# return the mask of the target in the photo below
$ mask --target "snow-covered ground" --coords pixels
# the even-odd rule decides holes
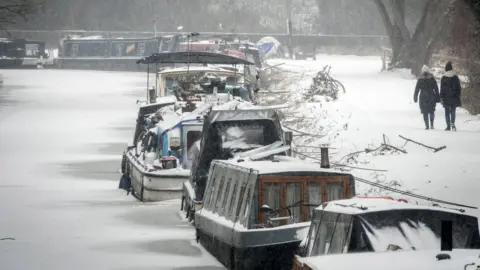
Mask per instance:
[[[294,114],[314,119],[309,130],[306,126],[300,130],[316,134],[326,134],[323,138],[309,140],[308,145],[316,146],[330,142],[333,162],[341,160],[347,154],[367,148],[375,148],[383,144],[383,134],[387,135],[387,143],[401,148],[406,142],[398,136],[400,135],[434,147],[447,146],[444,150],[434,153],[421,146],[409,142],[404,148],[408,154],[397,153],[381,155],[361,154],[353,160],[359,163],[349,162],[351,166],[388,171],[386,172],[369,171],[356,169],[352,171],[355,176],[385,184],[396,188],[431,197],[480,207],[480,201],[477,194],[480,187],[480,117],[469,115],[464,109],[457,109],[456,132],[443,131],[446,127],[443,107],[438,103],[436,111],[435,130],[425,130],[418,104],[413,102],[413,95],[416,79],[405,70],[398,70],[394,72],[381,72],[381,61],[379,57],[335,56],[319,55],[316,61],[269,60],[271,65],[283,63],[280,67],[293,77],[301,80],[288,87],[300,94],[302,89],[307,88],[312,82],[311,77],[326,65],[331,65],[331,76],[343,83],[346,89],[346,94],[340,94],[338,101],[302,104]],[[357,193],[379,193],[379,189],[373,189],[369,186],[360,184],[357,189]],[[328,131],[322,131],[327,125]]]
[[[136,269],[199,269],[224,269],[194,239],[194,230],[179,217],[179,199],[155,204],[141,203],[117,189],[120,175],[118,171],[123,148],[132,138],[137,108],[135,101],[145,97],[145,74],[89,71],[32,70],[2,70],[5,81],[0,90],[0,239],[11,238],[0,241],[0,269],[9,270],[38,269],[90,269]]]

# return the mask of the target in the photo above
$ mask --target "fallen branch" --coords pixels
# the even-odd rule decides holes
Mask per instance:
[[[366,168],[350,166],[348,165],[332,162],[331,164],[332,164],[337,167],[343,167],[354,169],[371,171],[386,172],[387,172],[387,170],[375,169]],[[320,161],[321,163],[321,159],[317,158],[301,153],[292,150],[293,153],[312,159],[316,161]],[[338,168],[340,169],[342,168]]]
[[[442,146],[437,148],[430,146],[424,144],[413,140],[405,137],[401,135],[399,135],[399,137],[407,141],[407,142],[411,142],[422,146],[429,149],[434,150],[434,152],[437,152],[441,150],[446,149],[446,146]]]
[[[387,170],[377,169],[365,168],[352,166],[341,164],[335,163],[331,163],[334,165],[340,167],[345,167],[353,169],[363,170],[370,171],[383,172],[387,172]]]
[[[382,144],[382,146],[391,148],[397,151],[401,152],[405,154],[407,154],[407,151],[396,147],[388,144],[383,143],[385,144]]]

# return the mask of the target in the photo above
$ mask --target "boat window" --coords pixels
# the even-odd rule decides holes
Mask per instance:
[[[312,256],[318,256],[322,255],[327,254],[331,243],[334,230],[336,221],[339,213],[332,212],[322,211],[322,219],[319,226],[319,229],[316,236],[312,253]]]
[[[67,56],[69,56],[76,57],[78,54],[79,48],[79,44],[68,44],[67,49]]]
[[[352,216],[345,214],[339,214],[336,222],[334,231],[330,246],[327,254],[336,254],[343,253],[343,251],[348,244],[348,236],[350,229],[352,221]]]
[[[258,202],[259,206],[268,205],[273,209],[277,209],[291,205],[301,201],[300,205],[290,208],[292,216],[295,222],[303,222],[311,220],[313,210],[324,202],[331,200],[354,196],[354,194],[343,194],[348,191],[343,188],[345,181],[351,179],[347,176],[340,175],[324,176],[310,176],[306,177],[302,176],[291,176],[281,175],[273,176],[261,176],[259,184],[261,185],[259,201]],[[259,213],[259,222],[265,222],[265,213]],[[286,216],[289,212],[286,210],[281,213],[281,216]],[[329,195],[330,191],[333,195]]]
[[[413,246],[417,250],[437,248],[440,244],[441,226],[441,220],[449,220],[453,221],[453,249],[478,248],[480,245],[478,221],[476,217],[461,214],[460,212],[456,213],[447,212],[430,209],[423,210],[417,209],[406,209],[403,210],[371,212],[362,214],[360,220],[365,230],[370,243],[375,251],[385,251],[389,244],[397,245],[405,250],[411,250]]]
[[[116,56],[120,57],[121,56],[122,56],[124,45],[125,44],[114,44],[116,49]]]
[[[313,214],[312,222],[310,227],[308,236],[307,241],[307,247],[306,254],[303,254],[309,257],[310,257],[313,250],[315,240],[319,227],[319,225],[321,221],[322,213],[324,212],[318,212]]]
[[[343,196],[344,191],[343,190],[343,182],[328,182],[327,185],[327,199],[328,201],[344,199],[344,194]]]
[[[231,201],[230,199],[228,210],[228,215],[229,219],[233,221],[235,220],[235,216],[233,215],[233,211],[234,207],[232,207],[236,204],[237,194],[237,190],[238,182],[236,181],[235,180],[232,192]]]
[[[125,50],[123,51],[122,49],[122,55],[127,56],[133,56],[135,55],[136,47],[137,49],[136,43],[128,43],[124,45]]]
[[[187,149],[191,149],[191,148],[194,144],[196,142],[201,139],[202,133],[201,131],[188,131],[187,134]],[[194,151],[187,151],[187,158],[188,160],[192,160],[194,157]]]
[[[225,168],[221,167],[217,167],[219,168],[215,170],[215,184],[213,187],[215,190],[215,192],[212,192],[212,195],[210,199],[210,209],[213,211],[215,208],[216,202],[218,198],[220,195],[218,191],[220,190],[219,186],[221,182],[220,179],[223,179],[223,173],[225,170]]]
[[[235,218],[237,218],[242,220],[244,219],[240,216],[242,207],[244,203],[243,202],[244,197],[246,188],[246,186],[245,184],[241,184],[239,195],[238,202],[235,214]]]
[[[245,226],[247,226],[248,215],[249,213],[251,202],[250,197],[251,193],[251,189],[250,186],[247,190],[245,200],[245,204],[243,216],[243,220],[242,224]]]
[[[309,209],[309,213],[308,215],[309,219],[312,219],[313,213],[315,208],[322,204],[322,184],[319,182],[309,182],[308,185],[308,199]]]
[[[161,39],[160,52],[170,52],[172,48],[172,46],[174,42],[174,38],[172,37],[165,37]]]
[[[39,56],[39,45],[37,44],[25,44],[25,56],[28,57],[37,57],[38,54]]]
[[[264,126],[255,124],[251,125],[240,125],[227,125],[220,127],[219,133],[222,134],[222,148],[250,149],[253,147],[259,147],[265,144],[264,135]]]
[[[138,55],[142,56],[145,55],[145,43],[138,43]]]
[[[233,178],[229,177],[226,183],[226,185],[225,190],[221,193],[223,193],[223,202],[221,207],[220,214],[224,215],[225,211],[228,209],[227,206],[227,200],[230,194],[230,188],[232,180],[232,179]]]
[[[280,209],[280,183],[272,182],[265,182],[263,185],[262,191],[263,199],[262,205],[267,205],[272,209]],[[268,219],[264,216],[263,221],[264,222]]]
[[[361,225],[358,220],[358,218],[354,217],[352,225],[352,229],[350,238],[349,240],[348,253],[359,252],[366,252],[373,251],[368,244],[367,239],[367,237],[364,230],[362,228],[361,230]]]
[[[249,220],[249,224],[250,224],[249,228],[251,228],[254,224],[258,224],[259,223],[258,218],[258,209],[259,207],[257,203],[252,203],[251,206]],[[253,189],[253,195],[252,202],[257,202],[258,200],[258,188],[255,186]]]
[[[211,199],[215,189],[215,185],[216,173],[215,164],[214,164],[212,169],[211,175],[209,175],[209,180],[208,178],[207,186],[205,190],[205,197],[204,206],[207,210],[210,209],[210,205]]]
[[[150,41],[146,43],[145,47],[145,51],[143,55],[144,56],[149,56],[156,52],[157,52],[158,48],[158,42],[156,41]]]
[[[288,206],[296,203],[300,201],[301,201],[301,187],[300,183],[287,183],[286,186],[286,205]],[[291,215],[292,215],[295,222],[300,222],[301,220],[301,205],[299,205],[294,207],[290,207]]]
[[[222,198],[223,193],[224,195],[223,189],[224,187],[225,177],[223,174],[222,177],[221,177],[217,192],[216,199],[215,198],[216,202],[215,205],[214,212],[218,212],[221,208]]]

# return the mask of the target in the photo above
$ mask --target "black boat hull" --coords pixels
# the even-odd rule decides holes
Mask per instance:
[[[197,229],[197,238],[205,249],[211,253],[215,257],[224,265],[229,269],[242,270],[288,270],[292,269],[294,256],[301,242],[299,241],[263,246],[248,247],[238,248],[228,244],[221,240]]]

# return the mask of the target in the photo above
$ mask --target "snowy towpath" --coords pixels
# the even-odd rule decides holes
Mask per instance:
[[[373,156],[368,154],[361,155],[355,159],[359,162],[353,166],[385,170],[388,172],[376,172],[360,170],[352,170],[355,176],[395,186],[396,188],[436,198],[480,207],[480,200],[477,195],[480,188],[480,118],[469,114],[463,109],[457,110],[457,132],[445,132],[444,108],[438,103],[436,113],[435,130],[424,130],[423,120],[417,104],[413,102],[413,94],[416,81],[408,72],[401,70],[393,72],[381,72],[381,61],[379,57],[335,56],[319,55],[316,61],[297,61],[271,60],[271,64],[285,63],[281,69],[312,75],[327,65],[332,66],[331,75],[343,83],[346,89],[346,94],[341,94],[339,100],[334,102],[322,102],[322,108],[316,107],[317,117],[322,125],[327,125],[334,121],[336,125],[325,138],[314,141],[310,145],[317,145],[321,143],[331,143],[336,149],[332,150],[332,161],[337,161],[347,154],[370,147],[379,146],[383,141],[383,133],[389,138],[390,144],[400,147],[406,142],[397,135],[402,135],[428,145],[439,147],[444,145],[448,148],[436,153],[409,142],[404,148],[409,154],[390,154]],[[357,193],[374,193],[379,192],[366,185],[358,185]],[[305,79],[290,87],[297,88],[305,88],[311,84],[311,79]],[[303,105],[311,108],[312,104]]]

